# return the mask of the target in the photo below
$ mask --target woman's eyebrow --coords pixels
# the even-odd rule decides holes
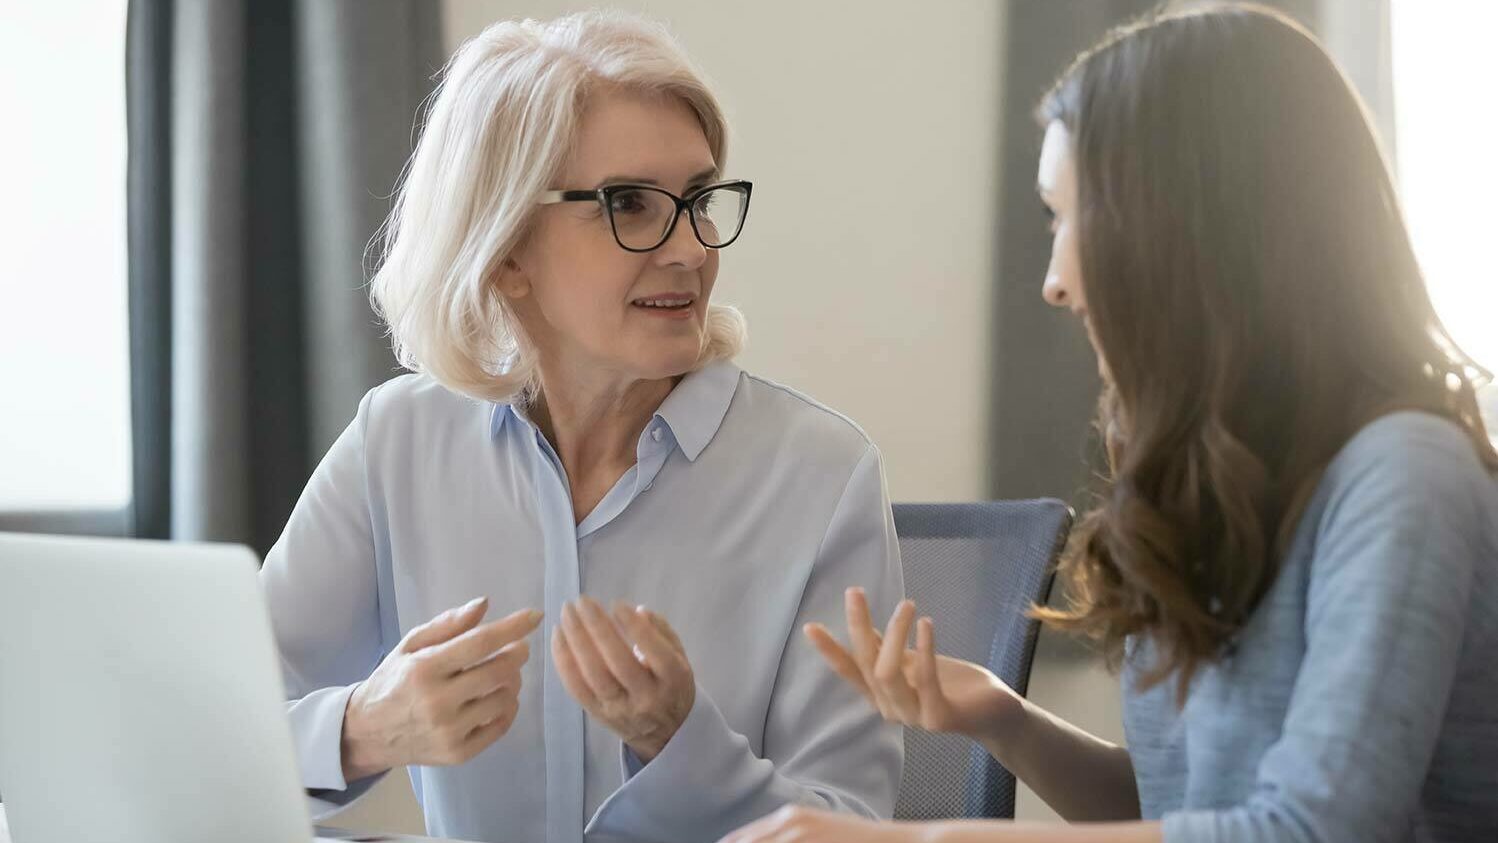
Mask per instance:
[[[607,177],[599,181],[599,185],[604,185],[624,183],[660,186],[661,182],[656,178],[638,175],[620,174]],[[718,168],[714,166],[698,173],[690,178],[687,182],[688,186],[709,182],[716,179],[719,173]]]
[[[613,175],[601,179],[598,183],[601,185],[606,185],[623,183],[652,185],[659,186],[659,181],[654,178],[632,175]]]

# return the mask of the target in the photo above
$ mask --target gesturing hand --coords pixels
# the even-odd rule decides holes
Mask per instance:
[[[594,600],[585,597],[575,603],[564,605],[561,624],[556,630],[550,647],[563,685],[589,715],[608,727],[645,763],[654,759],[684,722],[695,701],[695,679],[682,644],[666,621],[648,610],[616,603],[612,615]]]
[[[521,668],[529,656],[529,644],[523,639],[536,628],[542,613],[528,609],[480,626],[488,601],[481,597],[461,607],[447,611],[412,629],[350,697],[345,714],[342,741],[344,775],[350,782],[400,765],[454,765],[466,762],[507,732],[517,715]]]
[[[837,674],[860,690],[886,720],[933,731],[959,733],[977,740],[992,736],[1022,710],[1023,700],[991,672],[976,664],[936,654],[932,619],[923,617],[916,625],[916,646],[912,649],[905,647],[916,615],[914,602],[904,600],[893,615],[883,637],[874,628],[864,593],[859,589],[847,590],[845,605],[852,652],[840,645],[822,624],[808,624],[804,632]]]

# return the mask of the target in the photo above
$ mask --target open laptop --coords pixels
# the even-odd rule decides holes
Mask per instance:
[[[113,843],[309,843],[315,837],[296,763],[271,629],[256,576],[257,559],[247,547],[0,534],[0,789],[13,842],[106,841]]]

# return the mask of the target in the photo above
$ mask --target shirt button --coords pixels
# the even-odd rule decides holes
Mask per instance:
[[[655,442],[660,442],[662,439],[662,432],[661,428],[657,427],[652,430],[651,434],[652,438]]]

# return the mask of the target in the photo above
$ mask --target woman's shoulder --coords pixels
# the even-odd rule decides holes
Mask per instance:
[[[1385,415],[1367,424],[1345,444],[1326,468],[1307,513],[1312,538],[1319,546],[1344,535],[1365,535],[1372,531],[1434,529],[1459,534],[1477,547],[1498,552],[1498,479],[1480,455],[1471,435],[1451,420],[1424,412],[1404,411]]]
[[[1330,491],[1347,491],[1366,484],[1393,485],[1412,493],[1441,495],[1451,493],[1485,496],[1491,502],[1498,489],[1491,471],[1484,463],[1471,436],[1451,419],[1420,411],[1401,411],[1384,415],[1367,424],[1348,441],[1328,465],[1322,484]]]
[[[493,413],[494,405],[453,391],[426,374],[404,372],[370,389],[360,404],[355,423],[360,425],[367,437],[381,438],[417,428],[429,431],[454,426],[487,425]]]
[[[875,447],[865,430],[848,416],[796,389],[748,372],[741,372],[738,392],[730,409],[730,417],[736,417],[737,422],[775,431],[783,445],[821,451],[830,450],[861,456]]]

